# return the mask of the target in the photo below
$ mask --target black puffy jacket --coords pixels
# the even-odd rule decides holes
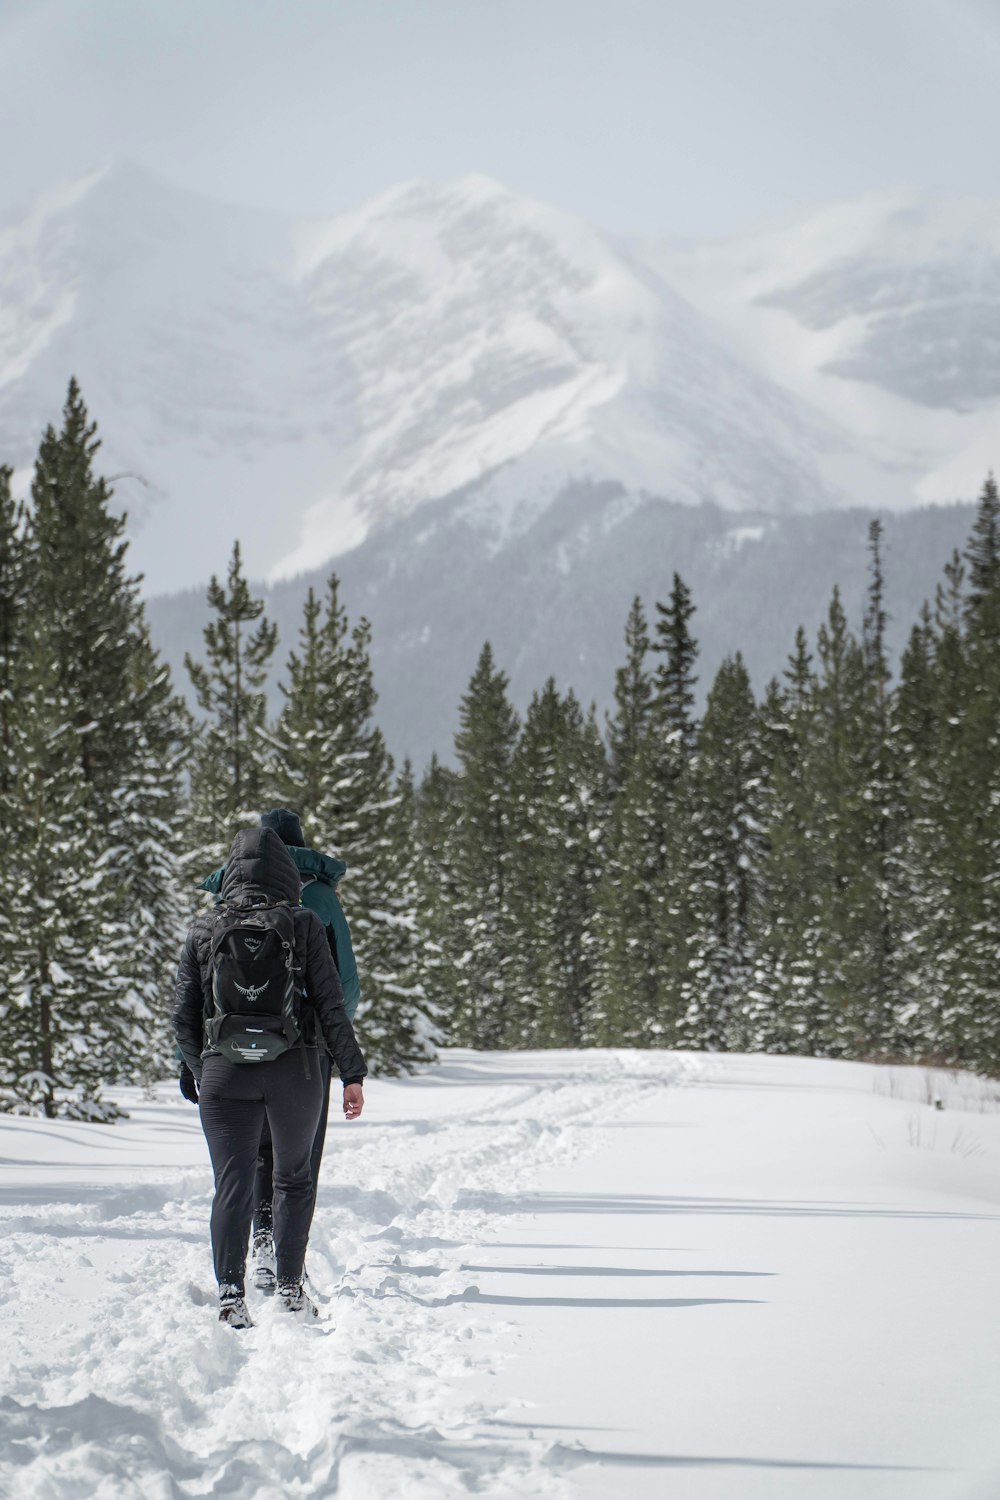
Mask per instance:
[[[300,875],[279,837],[271,829],[249,829],[236,834],[229,856],[221,893],[223,902],[230,908],[286,901],[293,909],[296,966],[302,976],[305,993],[302,1002],[304,1020],[310,1007],[345,1085],[362,1081],[368,1070],[343,1004],[343,993],[322,922],[314,912],[300,905]],[[201,1076],[203,1056],[216,1049],[205,1048],[204,1021],[211,1002],[210,952],[216,912],[207,912],[195,918],[182,951],[176,983],[173,1024],[181,1054],[196,1078]]]

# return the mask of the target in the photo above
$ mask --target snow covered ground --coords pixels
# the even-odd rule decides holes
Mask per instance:
[[[112,1128],[23,1118],[0,1120],[0,1492],[28,1500],[166,1500],[194,1495],[428,1500],[460,1494],[690,1500],[995,1500],[1000,1494],[1000,1108],[995,1088],[976,1080],[808,1060],[611,1052],[482,1055],[455,1051],[420,1079],[371,1083],[364,1120],[332,1123],[309,1267],[329,1296],[320,1325],[302,1329],[256,1297],[256,1329],[239,1335],[218,1326],[206,1234],[211,1184],[197,1114],[165,1083],[152,1101],[129,1092],[130,1120]]]

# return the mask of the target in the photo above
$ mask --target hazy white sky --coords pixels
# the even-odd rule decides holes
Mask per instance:
[[[0,0],[0,213],[115,156],[128,156],[189,187],[221,198],[297,211],[334,212],[410,176],[446,177],[474,169],[584,215],[611,230],[688,234],[722,234],[810,202],[898,186],[1000,197],[997,102],[1000,67],[1000,0]]]

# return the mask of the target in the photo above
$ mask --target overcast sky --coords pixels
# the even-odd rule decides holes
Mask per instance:
[[[0,212],[116,156],[129,157],[210,196],[301,212],[335,212],[410,176],[441,178],[476,169],[623,233],[727,234],[808,203],[894,186],[999,196],[1000,0],[394,0],[0,0],[0,139],[3,143]]]

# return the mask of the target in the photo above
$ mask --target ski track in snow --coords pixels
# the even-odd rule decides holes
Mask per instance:
[[[1,1163],[21,1168],[5,1151],[38,1131],[77,1152],[78,1173],[36,1167],[26,1185],[0,1190],[0,1295],[4,1331],[0,1361],[0,1491],[27,1500],[161,1500],[204,1495],[255,1498],[343,1495],[350,1500],[422,1500],[474,1492],[496,1498],[565,1495],[570,1480],[550,1437],[497,1435],[505,1407],[482,1400],[483,1380],[511,1353],[510,1325],[478,1303],[475,1265],[497,1231],[489,1195],[521,1192],[544,1170],[594,1148],[603,1138],[594,1110],[610,1078],[615,1084],[615,1117],[636,1109],[654,1092],[698,1073],[701,1063],[675,1054],[579,1053],[560,1075],[544,1053],[488,1056],[453,1051],[427,1078],[371,1087],[365,1120],[331,1125],[308,1261],[313,1282],[328,1296],[320,1323],[304,1329],[252,1291],[248,1299],[258,1326],[239,1335],[218,1325],[208,1242],[211,1177],[194,1110],[179,1114],[170,1084],[159,1089],[160,1115],[187,1133],[181,1154],[190,1165],[164,1169],[154,1147],[145,1155],[154,1180],[103,1182],[134,1125],[91,1127],[31,1120],[10,1122]],[[101,1142],[88,1172],[87,1143]]]

